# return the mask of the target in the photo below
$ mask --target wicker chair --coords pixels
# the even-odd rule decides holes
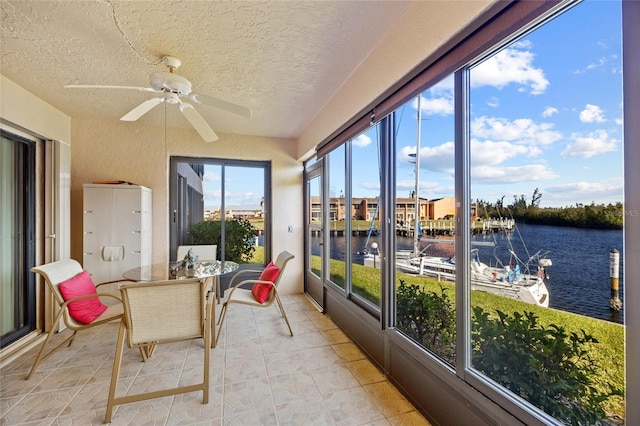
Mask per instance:
[[[71,302],[94,297],[96,295],[79,297],[65,301],[59,289],[60,284],[83,272],[81,265],[73,259],[65,259],[32,268],[32,271],[42,276],[58,307],[58,312],[43,344],[25,380],[29,379],[35,371],[39,363],[48,357],[65,344],[71,345],[78,332],[122,318],[123,309],[120,297],[109,293],[98,293],[100,297],[110,298],[116,302],[108,307],[102,314],[89,324],[80,323],[71,317],[68,306]],[[45,355],[45,350],[51,338],[57,330],[61,317],[67,328],[73,331],[71,335],[52,350]],[[97,291],[101,285],[114,283],[118,281],[110,281],[96,285]]]
[[[222,310],[218,322],[220,331],[230,304],[241,304],[253,307],[268,308],[276,301],[277,307],[289,330],[291,336],[294,335],[277,291],[277,287],[284,272],[285,266],[290,260],[294,258],[294,255],[286,251],[282,251],[278,256],[274,264],[279,270],[277,277],[271,281],[265,281],[258,279],[248,279],[235,283],[236,279],[247,273],[260,274],[262,270],[241,270],[235,274],[229,282],[229,286],[224,294]],[[271,286],[271,290],[266,300],[262,303],[256,300],[252,292],[252,287],[256,284],[266,284]],[[216,340],[217,345],[217,339],[221,333],[219,331]]]
[[[208,403],[209,393],[209,366],[211,343],[215,330],[212,326],[215,304],[206,300],[208,285],[202,280],[194,279],[159,281],[140,283],[130,283],[119,285],[124,308],[124,315],[120,325],[109,391],[105,422],[110,422],[113,413],[114,405],[129,403],[195,391],[203,391],[203,403]],[[125,335],[129,347],[139,347],[150,355],[157,344],[168,343],[183,340],[204,338],[203,380],[199,383],[145,393],[116,397],[116,393],[125,341]]]

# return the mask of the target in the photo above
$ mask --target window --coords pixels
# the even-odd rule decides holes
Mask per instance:
[[[381,149],[380,124],[371,127],[364,132],[351,139],[348,145],[351,149],[350,162],[351,170],[350,189],[352,205],[358,205],[357,215],[352,215],[351,260],[351,275],[352,293],[376,310],[380,308],[382,277],[380,272],[383,235],[381,220],[382,215],[381,208]]]
[[[345,175],[345,151],[345,146],[343,145],[330,153],[328,157],[329,179],[329,220],[327,227],[329,246],[329,280],[334,284],[344,289],[346,280],[346,264],[345,260],[349,242],[347,237],[348,233],[347,225],[349,220],[348,199],[346,198]]]
[[[448,77],[403,105],[395,112],[396,190],[396,222],[395,226],[396,242],[395,256],[396,278],[396,327],[417,343],[451,365],[455,365],[455,342],[456,330],[454,301],[455,297],[455,243],[452,228],[455,220],[443,218],[455,214],[453,203],[445,203],[455,196],[453,78]],[[433,207],[442,205],[436,214]]]
[[[261,162],[209,159],[181,158],[172,157],[171,162],[171,235],[171,259],[175,259],[175,251],[178,245],[193,244],[218,244],[217,255],[220,260],[230,260],[241,263],[255,263],[264,264],[271,259],[270,234],[270,163]]]
[[[379,100],[345,129],[319,147],[318,156],[328,156],[341,145],[347,149],[347,196],[353,204],[352,230],[356,229],[357,217],[379,223],[378,258],[352,247],[350,300],[367,300],[379,308],[384,348],[370,342],[378,326],[348,312],[355,304],[344,304],[335,316],[349,318],[349,330],[378,362],[419,402],[448,418],[450,407],[432,407],[434,392],[451,391],[451,406],[471,405],[490,414],[485,421],[508,422],[514,417],[525,424],[625,422],[625,353],[636,353],[633,338],[625,343],[624,305],[623,236],[627,247],[637,239],[626,231],[638,209],[623,206],[623,170],[622,135],[621,2],[579,2],[515,2],[494,5],[491,18],[470,29],[466,38],[445,48],[421,70],[406,78],[407,83]],[[364,135],[372,138],[374,129],[392,128],[394,132],[381,131],[376,158],[359,151],[356,142]],[[366,275],[356,260],[359,253],[367,254],[362,264],[381,268],[381,273]],[[358,200],[365,191],[378,187],[379,198]],[[380,288],[379,300],[366,299],[367,289]],[[627,146],[634,147],[634,127],[627,134]],[[627,187],[627,199],[635,201],[636,190]],[[632,42],[624,46],[637,55],[637,47]],[[375,180],[370,178],[377,165],[380,171]],[[624,35],[636,34],[627,27]],[[633,372],[626,376],[637,382]]]
[[[605,397],[610,391],[607,386],[624,390],[624,363],[607,355],[614,347],[624,347],[623,309],[610,309],[610,258],[614,249],[623,259],[622,112],[620,2],[585,1],[469,68],[471,197],[477,208],[470,240],[484,245],[472,247],[468,273],[471,289],[471,367],[561,421],[591,423],[593,414],[604,418],[604,410],[624,417],[624,399],[620,396],[611,396],[600,406],[588,388],[593,385]],[[573,342],[579,349],[557,343],[571,341],[571,333],[576,333]],[[579,316],[558,316],[557,311],[575,313]],[[559,360],[564,358],[573,360],[565,366]]]

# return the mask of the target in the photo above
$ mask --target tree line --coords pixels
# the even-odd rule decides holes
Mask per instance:
[[[597,205],[593,202],[588,205],[580,204],[559,208],[539,207],[542,194],[537,187],[529,200],[525,195],[513,196],[512,204],[506,204],[504,196],[493,203],[478,199],[476,203],[478,216],[489,218],[512,218],[521,222],[558,226],[566,226],[597,229],[623,229],[624,208],[621,202]]]

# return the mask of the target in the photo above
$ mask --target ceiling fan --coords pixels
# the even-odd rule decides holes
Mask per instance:
[[[251,112],[248,108],[219,99],[192,92],[192,86],[189,80],[174,72],[182,64],[179,59],[165,55],[162,60],[169,69],[169,72],[155,72],[150,75],[149,82],[150,87],[91,85],[66,85],[65,88],[73,88],[126,89],[157,93],[161,95],[145,101],[120,118],[124,121],[136,121],[156,106],[164,102],[171,104],[177,104],[179,109],[194,128],[206,142],[212,142],[218,139],[217,135],[191,103],[182,100],[186,99],[194,103],[207,105],[251,119]]]

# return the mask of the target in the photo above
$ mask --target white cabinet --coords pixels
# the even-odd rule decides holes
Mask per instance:
[[[84,184],[83,189],[83,266],[91,275],[95,283],[121,279],[123,272],[139,266],[150,265],[152,260],[152,231],[151,227],[152,213],[152,190],[142,186],[122,184],[115,185],[107,184]]]

